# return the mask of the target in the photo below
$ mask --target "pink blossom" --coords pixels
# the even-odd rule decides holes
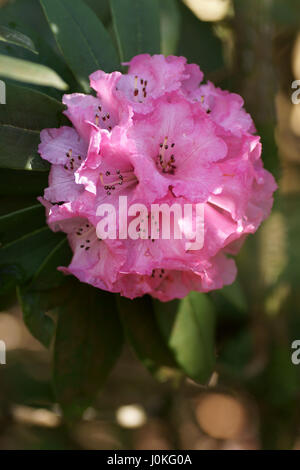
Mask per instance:
[[[89,77],[96,96],[80,94],[65,95],[63,101],[67,108],[65,112],[71,123],[70,127],[42,130],[39,151],[42,157],[51,163],[49,186],[40,200],[45,205],[48,224],[52,230],[66,232],[74,256],[69,266],[60,268],[64,273],[75,275],[80,281],[131,298],[149,294],[163,301],[185,297],[191,290],[206,292],[231,284],[236,277],[236,266],[231,256],[237,253],[248,235],[255,232],[271,210],[276,184],[271,174],[263,168],[261,157],[262,147],[250,115],[244,110],[242,97],[217,88],[212,83],[202,84],[203,74],[196,64],[187,64],[183,57],[142,54],[128,62],[128,74],[96,72]],[[96,210],[103,204],[112,204],[116,213],[116,230],[120,229],[119,198],[126,196],[128,204],[142,204],[148,209],[153,204],[164,204],[168,207],[175,203],[183,210],[186,204],[204,204],[204,243],[199,249],[191,250],[186,246],[186,239],[176,239],[174,235],[180,221],[172,223],[170,240],[137,235],[136,239],[120,237],[113,239],[98,239],[96,227],[104,218]],[[151,220],[147,219],[145,227],[150,231]],[[134,221],[134,216],[129,215],[128,222]]]

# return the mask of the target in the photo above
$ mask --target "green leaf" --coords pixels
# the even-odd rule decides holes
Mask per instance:
[[[134,56],[138,54],[145,53],[153,54],[160,53],[160,16],[158,0],[110,0],[114,28],[117,39],[121,61],[129,61]]]
[[[53,319],[46,313],[62,303],[63,303],[69,293],[69,288],[68,279],[61,272],[57,270],[58,266],[69,264],[71,256],[71,252],[66,237],[60,239],[56,245],[49,249],[49,253],[44,257],[40,259],[40,266],[37,267],[30,284],[18,289],[18,295],[22,308],[24,321],[32,335],[41,342],[44,346],[49,347],[54,334],[55,329]]]
[[[31,278],[47,257],[50,251],[56,246],[58,242],[62,240],[63,236],[62,234],[55,234],[47,227],[45,226],[30,233],[28,233],[13,241],[8,243],[1,247],[0,252],[1,264],[10,264],[17,265],[24,273],[24,277],[23,282]]]
[[[64,266],[69,264],[71,259],[72,253],[70,248],[68,242],[67,238],[64,238],[56,245],[44,260],[39,268],[36,272],[33,278],[32,283],[35,289],[39,290],[43,290],[56,287],[60,285],[65,279],[64,274],[57,270],[57,266]]]
[[[185,56],[190,63],[195,63],[199,64],[200,68],[206,73],[222,69],[224,64],[221,40],[215,36],[212,24],[199,20],[184,3],[178,0],[178,4],[181,17],[181,27],[178,50],[176,54]]]
[[[215,363],[214,344],[214,327],[215,319],[213,305],[207,296],[203,294],[192,292],[180,302],[175,301],[167,303],[162,303],[155,301],[156,317],[163,335],[177,362],[188,376],[199,383],[206,383],[209,379],[213,371]]]
[[[108,25],[111,19],[111,15],[110,11],[109,0],[85,0],[85,2],[96,14],[104,25]]]
[[[57,399],[62,406],[66,416],[70,418],[77,417],[91,402],[106,379],[121,351],[123,340],[122,328],[119,320],[113,295],[74,281],[72,291],[68,302],[60,308],[55,342],[54,365],[54,382]]]
[[[58,307],[64,305],[72,293],[71,290],[73,286],[72,279],[64,277],[64,283],[60,278],[60,286],[56,281],[56,288],[53,283],[49,282],[47,286],[47,290],[39,290],[39,282],[41,277],[41,273],[46,274],[45,264],[49,267],[49,262],[43,263],[35,276],[29,285],[23,286],[19,286],[17,290],[19,301],[22,308],[24,322],[32,335],[46,347],[50,346],[54,337],[55,329],[55,323],[53,318],[57,311]],[[49,272],[51,277],[57,270],[57,264]],[[61,242],[58,246],[62,246]],[[47,256],[46,260],[50,259]]]
[[[17,45],[18,46],[25,48],[36,54],[38,54],[38,53],[32,40],[27,36],[15,30],[8,28],[4,26],[0,26],[0,41],[1,41]]]
[[[40,158],[37,152],[38,145],[40,141],[40,133],[42,129],[50,127],[59,127],[65,120],[62,114],[64,106],[57,101],[42,93],[25,88],[12,85],[8,85],[7,90],[6,105],[0,105],[0,167],[14,169],[39,170],[46,170],[50,167],[45,161]]]
[[[245,294],[240,283],[238,279],[232,284],[224,287],[219,291],[221,295],[223,295],[225,298],[227,300],[237,309],[244,312],[247,312],[247,302]]]
[[[89,91],[89,82],[88,78],[91,73],[99,69],[109,72],[118,69],[119,65],[117,55],[109,35],[99,19],[96,15],[85,3],[80,0],[40,0],[51,29],[62,52],[69,66],[85,91]]]
[[[47,172],[22,170],[4,169],[0,169],[0,177],[1,181],[0,190],[0,197],[7,196],[14,197],[18,196],[27,197],[32,196],[36,197],[43,194],[44,188],[48,186],[48,176]],[[0,158],[1,161],[1,155]]]
[[[55,71],[44,65],[29,61],[0,54],[0,73],[3,78],[9,78],[26,83],[30,83],[45,86],[50,86],[62,90],[66,90],[68,87],[67,83],[63,81]]]
[[[21,197],[21,199],[18,195],[10,196],[4,196],[0,195],[0,221],[1,217],[6,216],[13,212],[14,212],[34,206],[39,206],[35,197],[29,196]],[[2,223],[0,222],[0,234],[1,232],[1,227]],[[1,237],[0,240],[1,242]]]
[[[33,40],[38,48],[34,37],[30,35],[28,31],[30,30],[46,37],[47,42],[51,44],[51,39],[53,44],[55,44],[54,38],[52,36],[50,31],[47,27],[47,22],[45,18],[41,7],[39,1],[35,0],[19,0],[11,2],[11,1],[6,2],[1,8],[1,24],[13,29],[16,29],[24,34],[29,35]],[[22,49],[18,48],[21,52]]]
[[[70,70],[64,61],[58,49],[54,38],[48,26],[47,22],[40,4],[37,0],[20,0],[11,4],[10,2],[1,8],[1,23],[10,28],[30,37],[33,41],[38,52],[38,55],[34,55],[28,50],[6,43],[0,43],[0,53],[13,57],[45,65],[57,73],[64,81],[70,85],[72,91],[78,91],[79,86]],[[32,85],[36,87],[42,87],[42,91],[53,96],[60,98],[58,90],[40,85]],[[27,84],[31,79],[35,80],[34,74],[30,77],[27,73]],[[17,76],[16,80],[21,80]],[[0,77],[2,72],[0,68]]]
[[[122,297],[118,297],[118,306],[123,325],[127,336],[132,346],[138,357],[144,365],[149,371],[162,379],[168,376],[168,369],[176,369],[176,363],[162,336],[158,326],[153,307],[152,302],[150,297],[145,297],[132,300]]]
[[[31,232],[45,226],[45,210],[41,204],[35,204],[35,205],[23,208],[19,210],[0,216],[0,247],[8,243],[21,237],[27,233]]]
[[[14,288],[17,284],[19,282],[23,279],[24,275],[23,273],[18,266],[12,265],[2,265],[4,266],[0,266],[0,294],[1,296],[5,294],[10,290]]]
[[[34,337],[40,341],[47,349],[50,345],[55,332],[55,325],[53,319],[46,313],[49,308],[49,296],[51,299],[52,292],[48,293],[41,293],[33,292],[27,289],[18,288],[17,290],[19,302],[22,308],[24,322],[28,329]]]
[[[178,5],[176,0],[162,0],[159,2],[160,10],[160,16],[161,38],[161,50],[164,55],[169,55],[176,54],[176,52],[179,40],[180,30],[180,26],[181,20]]]
[[[45,211],[41,204],[37,204],[23,207],[17,200],[8,201],[2,198],[1,204],[4,204],[1,208],[4,214],[0,215],[0,253],[1,263],[7,262],[12,264],[8,264],[0,267],[0,294],[26,279],[26,274],[24,270],[25,266],[19,265],[20,261],[17,250],[14,255],[14,242],[17,242],[16,246],[18,247],[18,240],[22,240],[24,236],[28,235],[45,227]],[[14,206],[20,208],[16,210],[13,209]],[[13,212],[7,213],[10,209]],[[12,245],[12,249],[8,248]]]
[[[69,278],[65,278],[66,280],[63,285],[53,288],[49,284],[48,290],[44,291],[35,290],[39,287],[35,279],[28,285],[24,286],[19,286],[17,289],[18,299],[23,311],[23,318],[24,322],[31,334],[47,348],[51,345],[55,332],[55,323],[53,318],[57,310],[58,307],[64,305],[72,293],[73,281]]]

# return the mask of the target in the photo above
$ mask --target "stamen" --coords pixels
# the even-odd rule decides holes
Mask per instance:
[[[116,170],[117,179],[112,181],[105,181],[104,183],[104,177],[103,173],[100,173],[99,176],[101,184],[106,192],[106,193],[109,197],[111,195],[111,191],[115,191],[116,190],[116,186],[120,186],[125,185],[125,187],[129,186],[137,182],[137,179],[133,172],[134,171],[124,171],[121,175],[121,170],[117,169],[119,170]],[[106,177],[112,176],[110,171],[106,171],[105,174]]]
[[[176,160],[175,159],[175,155],[173,154],[172,153],[170,157],[167,157],[167,152],[170,146],[172,148],[176,147],[174,142],[169,146],[168,142],[168,138],[167,135],[164,139],[163,143],[159,144],[160,149],[162,149],[157,158],[159,165],[163,173],[175,174],[174,173],[176,167],[174,164]]]
[[[138,76],[135,76],[134,83],[134,96],[137,96],[139,92],[138,88],[137,87],[138,80]]]

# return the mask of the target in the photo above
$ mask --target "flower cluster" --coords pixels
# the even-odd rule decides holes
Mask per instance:
[[[95,96],[76,93],[64,96],[63,101],[67,108],[65,112],[73,126],[42,130],[39,151],[42,157],[52,163],[48,186],[41,200],[47,211],[48,223],[52,230],[66,232],[73,252],[71,265],[59,269],[97,287],[132,298],[148,294],[163,301],[184,297],[192,290],[206,292],[234,282],[237,267],[230,256],[236,254],[248,234],[254,232],[270,211],[276,186],[273,176],[262,167],[260,138],[256,134],[252,119],[243,108],[243,101],[240,96],[217,88],[211,83],[202,84],[203,74],[196,64],[187,64],[183,57],[144,54],[134,57],[128,64],[128,74],[96,72],[89,77]],[[113,204],[118,211],[119,196],[127,196],[129,203],[142,203],[148,207],[154,203],[178,204],[199,203],[204,204],[204,243],[201,249],[188,251],[184,240],[176,239],[169,240],[138,237],[137,239],[100,239],[95,232],[100,218],[96,209],[103,203]]]

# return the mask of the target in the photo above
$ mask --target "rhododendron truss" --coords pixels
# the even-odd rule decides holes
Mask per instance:
[[[163,301],[185,297],[191,290],[207,292],[232,283],[236,275],[236,266],[232,256],[238,252],[247,235],[255,232],[271,210],[276,185],[272,175],[263,168],[261,157],[262,147],[250,115],[245,112],[241,96],[217,88],[211,83],[202,84],[203,74],[197,65],[187,63],[183,57],[144,54],[135,57],[129,62],[127,74],[96,72],[89,77],[95,96],[76,93],[64,96],[63,101],[67,108],[65,113],[73,125],[52,129],[46,129],[41,132],[40,156],[52,164],[47,188],[41,201],[46,207],[48,224],[53,231],[64,231],[67,235],[74,255],[69,267],[60,267],[65,273],[74,275],[81,281],[130,298],[149,294]],[[98,209],[101,204],[113,204],[118,215],[120,196],[126,197],[129,204],[142,204],[149,209],[152,204],[204,204],[204,242],[198,250],[189,250],[184,240],[172,237],[175,227],[171,223],[171,239],[138,236],[134,239],[124,237],[100,239],[95,230],[101,218]]]

